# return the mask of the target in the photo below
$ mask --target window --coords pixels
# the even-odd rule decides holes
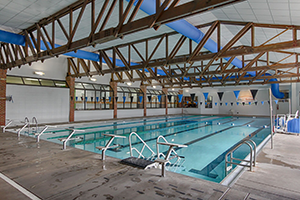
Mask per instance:
[[[168,108],[175,108],[179,107],[178,98],[178,94],[180,93],[173,91],[169,91],[167,96],[168,100]]]
[[[146,93],[147,103],[147,108],[161,108],[165,107],[165,99],[162,91],[158,90],[147,89]]]
[[[7,75],[6,79],[6,83],[9,84],[27,85],[34,86],[54,87],[57,87],[68,88],[67,82],[63,80],[56,80],[39,78],[25,77],[21,77],[17,76]]]
[[[112,96],[113,92],[110,86],[108,85],[95,84],[85,83],[76,82],[75,85],[75,109],[78,110],[92,110],[109,109],[113,109],[113,105]]]
[[[143,108],[143,100],[142,98],[143,94],[141,90],[138,88],[124,87],[119,86],[121,87],[117,87],[117,108],[120,109],[128,109]]]
[[[213,97],[212,96],[208,96],[206,101],[205,102],[205,108],[212,108],[213,102]]]
[[[190,96],[184,96],[183,99],[183,104],[185,108],[198,108],[198,98],[199,97],[195,96],[193,101],[192,102],[192,97]]]

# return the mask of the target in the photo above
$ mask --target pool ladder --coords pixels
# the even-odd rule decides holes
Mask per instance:
[[[225,156],[225,176],[227,176],[228,172],[232,170],[233,169],[233,165],[237,165],[250,168],[250,170],[251,172],[254,166],[255,168],[256,160],[256,144],[253,140],[249,139],[244,139],[236,145],[230,150],[229,150]],[[238,149],[238,148],[244,144],[245,144],[249,147],[250,151],[250,158],[249,160],[236,158],[233,155],[234,151]],[[236,162],[234,161],[240,161],[240,163]],[[229,161],[228,159],[229,156]],[[253,144],[253,148],[252,146]]]
[[[134,151],[138,153],[138,158],[141,158],[149,160],[153,160],[156,154],[155,153],[146,143],[137,133],[133,132],[129,135],[130,157],[131,155],[133,158],[133,151]],[[133,147],[132,146],[132,136],[135,136],[139,141],[143,143],[143,147],[139,151],[137,148]],[[151,153],[150,157],[146,158],[143,154],[143,153],[145,149],[145,146]]]
[[[161,174],[162,177],[165,177],[165,172],[166,168],[170,171],[176,171],[176,167],[181,166],[183,165],[184,161],[184,157],[178,155],[175,150],[174,148],[180,148],[187,147],[187,145],[177,144],[173,143],[169,143],[163,136],[159,136],[156,141],[157,153],[157,155],[136,132],[132,132],[129,137],[130,154],[132,158],[133,156],[133,151],[137,152],[138,154],[138,158],[142,158],[144,159],[153,161],[161,165],[162,169]],[[139,141],[139,142],[143,143],[141,150],[136,149],[138,148],[132,147],[132,136],[135,136]],[[169,148],[166,154],[162,153],[159,152],[159,145],[162,145],[170,147]],[[151,153],[151,155],[146,158],[143,154],[146,147]],[[171,163],[171,160],[175,159],[177,160],[173,163]],[[169,167],[167,168],[166,164],[169,164]],[[164,141],[159,141],[162,140]]]

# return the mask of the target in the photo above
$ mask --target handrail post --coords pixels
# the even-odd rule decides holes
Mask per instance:
[[[108,142],[103,148],[103,146],[95,147],[98,149],[102,151],[102,160],[105,160],[105,153],[108,148],[113,148],[117,146],[118,146],[120,145],[116,145],[110,146],[110,145],[115,138],[126,138],[126,136],[119,135],[109,134],[102,134],[105,136],[111,137]]]
[[[226,153],[225,158],[225,176],[227,176],[228,172],[231,169],[233,164],[236,165],[245,166],[250,168],[250,170],[251,172],[254,166],[255,168],[256,162],[256,144],[253,140],[249,139],[245,139],[239,142],[239,143]],[[239,148],[239,147],[244,144],[247,144],[245,145],[249,146],[250,152],[250,159],[249,161],[247,160],[235,158],[233,156],[233,152]],[[237,160],[242,161],[248,163],[250,164],[243,164],[234,162],[233,160]],[[227,171],[228,165],[229,163],[231,167],[229,170],[228,170]],[[228,161],[228,157],[230,154],[230,161]],[[253,148],[252,146],[251,144],[253,144]]]
[[[30,131],[30,122],[28,118],[29,117],[25,117],[24,122],[26,123],[27,121],[28,125],[28,135]]]
[[[54,127],[55,128],[58,126],[51,126],[45,125],[44,129],[38,134],[37,135],[36,142],[38,143],[40,140],[40,136],[50,127]]]
[[[63,150],[67,149],[66,148],[66,145],[68,141],[72,136],[75,132],[77,130],[73,129],[71,133],[69,135],[63,142]]]
[[[18,138],[20,138],[20,134],[23,129],[29,124],[27,123],[25,123],[23,127],[20,129],[19,130],[17,133],[18,134]]]
[[[12,120],[10,120],[3,128],[3,133],[5,133],[6,128],[14,121]]]
[[[70,129],[67,130],[72,130],[72,131],[69,135],[64,141],[63,139],[63,150],[65,150],[67,145],[67,143],[71,138],[76,131],[79,131],[84,132],[84,130]]]
[[[35,121],[36,129],[36,133],[38,130],[38,123],[36,117],[33,117],[32,120],[32,125]]]

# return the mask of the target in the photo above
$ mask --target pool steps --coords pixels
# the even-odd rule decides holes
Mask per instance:
[[[230,171],[233,169],[233,165],[237,165],[250,168],[250,170],[251,172],[254,166],[255,168],[256,162],[256,144],[253,140],[249,139],[247,139],[240,141],[238,144],[233,147],[226,153],[225,158],[225,176],[227,176],[229,171]],[[250,151],[250,159],[248,160],[244,159],[240,159],[233,156],[234,151],[238,149],[241,145],[245,144],[249,147]],[[234,162],[236,161],[240,161],[240,163]],[[228,157],[230,158],[228,161]]]
[[[161,166],[162,171],[161,172],[161,176],[165,178],[165,175],[166,165],[169,164],[169,166],[174,167],[181,166],[184,162],[184,157],[178,155],[174,149],[175,148],[180,148],[187,147],[187,145],[171,143],[168,142],[163,136],[159,136],[156,141],[157,153],[158,154],[156,154],[137,133],[133,132],[129,135],[130,157],[122,160],[121,162],[123,163],[132,165],[140,167],[146,169],[153,167],[156,167]],[[132,137],[136,137],[143,145],[141,149],[140,150],[136,149],[138,148],[132,147]],[[169,147],[169,149],[166,154],[162,153],[159,152],[159,145],[164,145]],[[151,156],[147,158],[143,155],[145,148],[145,147],[151,152]],[[133,152],[134,152],[138,153],[138,157],[133,157]],[[171,164],[171,160],[177,158],[176,162]],[[162,142],[159,140],[163,140]]]

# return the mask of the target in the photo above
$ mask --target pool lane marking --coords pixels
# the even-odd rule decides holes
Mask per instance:
[[[230,129],[235,127],[244,126],[248,124],[248,122],[242,125],[228,127],[224,129],[220,130],[205,136],[199,138],[191,141],[187,143],[183,144],[186,145],[190,145],[200,141],[209,137],[217,134]],[[233,121],[238,120],[236,119],[234,120],[230,120]],[[178,147],[176,150],[179,149]],[[228,123],[227,121],[226,123]]]
[[[86,132],[75,134],[72,136],[86,135],[98,133],[103,133],[101,132],[107,133],[105,132],[110,131],[123,130],[130,129],[133,127],[128,126],[127,127],[117,128],[102,130],[95,131],[91,132]],[[177,123],[181,122],[183,123],[191,120],[171,120],[173,121],[169,121],[160,123],[155,123],[140,125],[133,128],[135,128],[150,126],[156,125],[159,124]],[[50,137],[46,138],[49,140],[50,139],[56,139],[66,137],[69,135],[59,135],[61,136]],[[211,118],[210,116],[208,117],[201,117],[195,118],[201,120],[205,118]],[[64,131],[66,131],[65,129]]]
[[[207,126],[211,125],[212,124],[207,124],[199,126],[201,123],[205,123],[202,121],[200,122],[189,124],[179,125],[181,126],[185,126],[190,125],[188,126],[193,126],[195,125],[196,127],[188,129],[187,129],[177,132],[173,133],[175,132],[169,134],[163,135],[165,137],[189,131],[201,128]],[[119,146],[121,147],[117,148],[107,149],[111,151],[116,151],[116,149],[117,149],[118,152],[120,150],[118,149],[124,148],[129,146],[129,144],[125,144],[127,145],[121,145]],[[149,138],[151,139],[144,140],[144,142],[147,142],[158,139],[156,138]],[[223,117],[221,118],[213,119],[210,121],[214,121],[214,120],[227,118],[229,117]],[[155,132],[162,131],[161,129],[159,130],[152,130],[151,132]],[[139,142],[135,142],[137,143],[132,143],[132,145],[135,145],[141,143]],[[175,128],[173,127],[169,127],[167,128],[163,128],[166,129]],[[145,133],[149,133],[150,132],[145,132]],[[180,127],[175,127],[178,128]],[[235,120],[237,120],[236,118]],[[232,121],[231,119],[230,121]]]
[[[21,186],[17,183],[6,176],[4,174],[0,173],[0,178],[1,178],[16,189],[20,191],[22,193],[28,197],[33,200],[42,200],[39,198],[35,195]]]
[[[75,129],[89,129],[100,128],[112,126],[121,126],[126,125],[139,123],[143,123],[144,121],[132,121],[134,122],[126,123],[122,122],[118,124],[119,123],[113,122],[113,124],[109,124],[100,126],[84,127],[79,127]],[[203,116],[197,115],[194,115],[190,116],[181,117],[167,118],[169,119],[163,118],[155,119],[146,121],[147,122],[151,122],[162,121],[162,120],[167,122],[168,120],[177,121],[174,119],[176,119],[185,118],[186,120],[194,118],[199,118],[199,117],[203,118],[212,117],[210,116]],[[54,133],[63,132],[67,131],[64,129],[62,130],[47,131],[44,133],[48,133],[52,132]],[[117,124],[114,124],[115,123]]]

